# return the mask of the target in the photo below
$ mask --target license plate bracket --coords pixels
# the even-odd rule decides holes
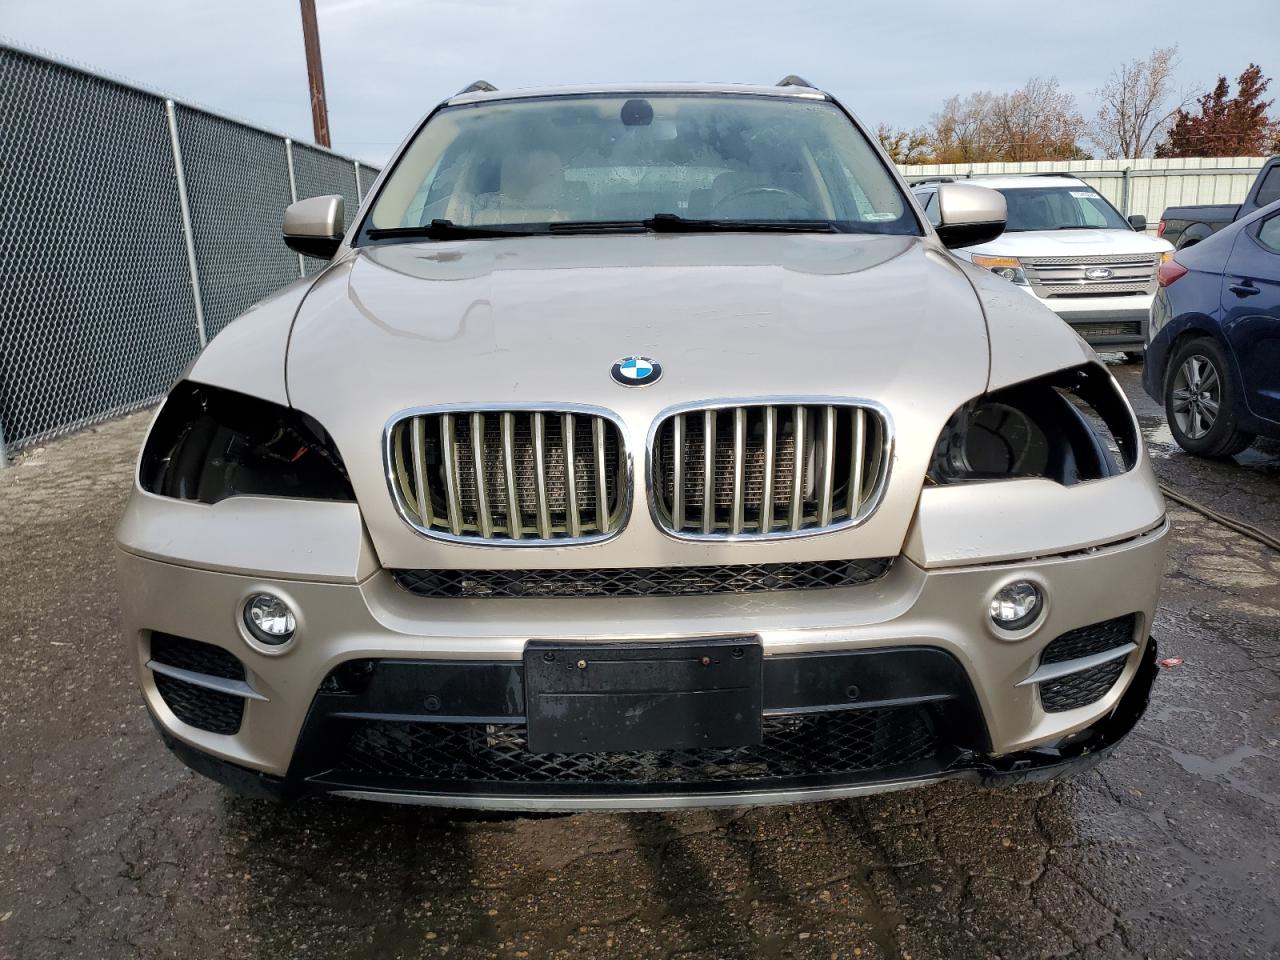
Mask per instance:
[[[537,753],[637,751],[750,746],[761,742],[762,706],[762,646],[757,636],[673,641],[594,643],[538,640],[527,643],[524,654],[525,694],[529,751]]]

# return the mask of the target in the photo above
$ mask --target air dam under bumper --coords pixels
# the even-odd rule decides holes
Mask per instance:
[[[353,705],[325,701],[349,694],[320,694],[294,767],[287,777],[270,776],[212,757],[177,739],[152,716],[165,743],[187,766],[247,797],[282,802],[317,793],[406,804],[519,811],[632,810],[763,805],[835,799],[912,788],[951,778],[990,785],[1035,781],[1081,772],[1102,761],[1131,731],[1145,711],[1156,676],[1156,641],[1151,637],[1144,646],[1137,671],[1121,697],[1099,721],[1049,744],[997,758],[957,747],[955,741],[982,737],[981,722],[963,696],[963,677],[939,650],[864,651],[852,656],[890,668],[925,667],[924,685],[948,678],[957,683],[956,696],[916,697],[915,703],[851,711],[849,716],[912,710],[930,701],[927,713],[948,726],[946,744],[934,739],[934,754],[923,753],[904,725],[878,745],[870,738],[862,752],[900,754],[896,763],[874,770],[836,774],[805,773],[786,782],[753,788],[745,779],[706,782],[701,789],[658,782],[636,782],[624,787],[593,777],[624,761],[634,768],[661,755],[612,755],[583,760],[585,777],[574,786],[553,780],[516,790],[486,783],[425,784],[420,778],[337,770],[326,763],[336,728],[360,719],[360,712],[341,709]],[[379,672],[393,690],[409,675],[441,668],[465,671],[484,689],[497,677],[482,677],[493,666],[394,662],[380,663],[364,676],[372,687]],[[772,688],[803,676],[840,677],[850,657],[811,655],[804,669],[791,664],[774,672]],[[478,724],[473,740],[529,771],[535,765],[518,757],[518,743],[503,749],[504,724]],[[549,755],[541,766],[551,775],[571,770],[576,760],[570,755]],[[458,723],[440,723],[436,728],[440,742],[456,740]],[[846,743],[839,740],[825,744],[828,754],[841,754]],[[409,721],[384,717],[365,724],[406,725]],[[734,756],[727,762],[744,770],[751,760]],[[848,727],[872,729],[875,722],[853,721]],[[339,738],[348,745],[361,736],[348,734]],[[800,764],[810,759],[796,753],[788,759]],[[691,753],[687,770],[700,759]],[[820,730],[828,736],[833,728],[827,725]]]
[[[1151,305],[1154,298],[1151,294],[1122,296],[1061,296],[1038,300],[1052,310],[1097,351],[1145,350]]]
[[[1142,535],[1068,555],[994,563],[923,567],[903,554],[882,578],[860,586],[738,595],[649,598],[437,600],[412,595],[376,566],[353,582],[329,582],[215,571],[119,552],[125,627],[147,705],[170,744],[195,768],[248,792],[280,797],[318,790],[410,802],[516,809],[587,809],[781,802],[890,790],[948,777],[981,778],[1028,774],[1057,761],[1093,756],[1123,734],[1119,720],[1146,699],[1152,646],[1146,642],[1164,561],[1166,522]],[[522,665],[529,641],[632,642],[746,636],[760,642],[765,680],[761,745],[735,757],[709,758],[724,768],[697,785],[679,779],[685,769],[708,765],[703,754],[661,757],[630,774],[597,758],[566,757],[572,774],[558,785],[543,756],[524,751]],[[181,719],[158,687],[151,638],[158,632],[222,648],[243,665],[243,684],[253,692],[233,733],[211,733]],[[1120,660],[1112,659],[1105,690],[1068,709],[1045,710],[1034,675],[1050,642],[1082,627],[1131,617]],[[262,589],[281,594],[299,613],[299,637],[284,654],[271,655],[247,642],[238,614],[245,598]],[[1002,638],[986,619],[986,600],[1001,585],[1019,577],[1038,581],[1049,599],[1043,622],[1028,635]],[[480,755],[490,772],[459,776],[448,761],[465,766]],[[470,691],[461,701],[442,694],[446,688]]]

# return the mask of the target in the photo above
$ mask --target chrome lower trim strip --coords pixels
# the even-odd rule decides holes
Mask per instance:
[[[199,687],[256,701],[268,702],[268,698],[260,694],[244,681],[211,676],[157,662],[149,659],[145,666],[154,673],[170,677]]]
[[[1136,643],[1131,642],[1123,646],[1085,657],[1042,665],[1031,675],[1016,685],[1018,687],[1045,682],[1085,671],[1115,660],[1127,657],[1138,648]]]
[[[507,811],[591,811],[606,810],[615,812],[774,805],[821,801],[891,792],[937,783],[948,777],[931,776],[919,778],[848,786],[756,792],[603,796],[545,796],[399,793],[357,790],[335,790],[332,795],[355,799],[424,806]]]

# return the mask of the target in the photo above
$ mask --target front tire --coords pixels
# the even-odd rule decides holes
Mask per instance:
[[[1255,435],[1236,427],[1236,407],[1238,389],[1223,351],[1216,341],[1206,337],[1187,342],[1176,351],[1169,365],[1165,387],[1165,410],[1171,432],[1178,445],[1191,454],[1206,457],[1227,457],[1240,453],[1253,442]]]

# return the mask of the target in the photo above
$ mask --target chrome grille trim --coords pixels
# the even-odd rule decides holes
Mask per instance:
[[[402,410],[387,421],[383,436],[384,471],[396,510],[407,524],[424,537],[479,546],[560,546],[604,541],[618,535],[629,519],[633,497],[633,476],[626,431],[619,417],[604,408],[578,404],[519,404],[432,405]]]
[[[656,526],[672,539],[727,541],[806,537],[856,526],[872,516],[883,498],[892,461],[893,428],[891,416],[881,404],[861,398],[788,396],[709,400],[667,408],[654,420],[649,433],[646,454],[646,486],[650,511]]]
[[[1123,254],[1025,258],[1021,260],[1028,282],[1040,298],[1096,296],[1155,292],[1156,272],[1161,260],[1160,253],[1143,255]],[[1085,276],[1090,267],[1106,267],[1114,273],[1110,278],[1094,279]]]

